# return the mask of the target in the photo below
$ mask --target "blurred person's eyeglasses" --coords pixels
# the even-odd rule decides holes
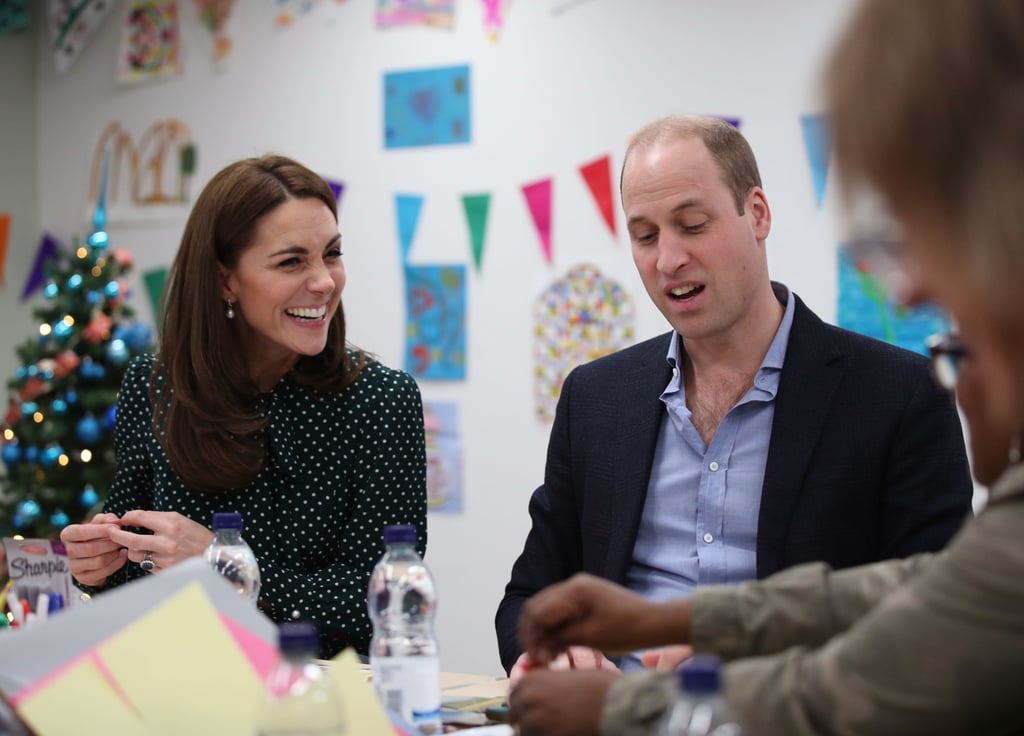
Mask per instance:
[[[847,255],[858,270],[870,275],[881,288],[885,297],[892,303],[899,304],[904,302],[911,284],[907,266],[901,254],[902,232],[901,227],[880,196],[864,189],[852,197],[845,212],[843,246]]]
[[[940,333],[927,338],[926,343],[931,359],[932,372],[938,384],[945,389],[951,391],[955,389],[960,372],[963,359],[970,356],[970,352],[954,333]]]

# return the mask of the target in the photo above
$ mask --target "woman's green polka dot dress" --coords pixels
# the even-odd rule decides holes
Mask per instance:
[[[262,579],[261,606],[277,622],[297,617],[317,623],[321,629],[322,656],[329,657],[349,645],[366,654],[372,632],[365,601],[368,578],[383,552],[382,531],[386,524],[415,524],[422,556],[426,543],[426,491],[423,416],[419,389],[410,375],[369,360],[357,380],[341,392],[327,392],[299,384],[287,376],[261,398],[270,414],[267,462],[253,484],[238,492],[196,492],[185,487],[171,469],[166,456],[152,430],[149,378],[154,356],[135,358],[125,374],[118,403],[115,433],[116,473],[104,510],[119,515],[133,509],[176,511],[210,528],[214,511],[240,511],[243,519],[243,536],[258,556]],[[132,562],[108,580],[107,588],[146,574]]]

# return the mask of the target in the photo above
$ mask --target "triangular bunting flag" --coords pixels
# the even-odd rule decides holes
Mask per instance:
[[[166,268],[159,268],[143,273],[143,279],[150,301],[154,323],[159,327],[162,326],[162,316],[160,313],[160,303],[168,272]]]
[[[335,199],[338,203],[340,209],[340,200],[344,190],[344,182],[334,180],[324,177],[325,180],[331,189]]]
[[[812,172],[817,202],[819,206],[823,203],[830,162],[831,144],[830,129],[825,115],[805,115],[800,117],[804,139]]]
[[[552,260],[551,223],[552,178],[522,186],[522,189],[539,235],[544,256],[549,264]]]
[[[717,116],[722,120],[726,122],[738,130],[740,127],[741,121],[739,118],[735,118],[722,116]]]
[[[6,213],[0,213],[0,288],[5,288],[6,284],[5,279],[5,268],[10,221],[10,215]]]
[[[39,244],[33,265],[26,281],[20,299],[25,302],[45,281],[45,264],[48,259],[55,258],[58,253],[57,241],[50,235],[44,234]]]
[[[478,195],[464,195],[462,199],[468,226],[470,231],[473,258],[478,272],[481,268],[484,243],[490,196],[489,194],[480,194]]]
[[[416,229],[423,200],[422,195],[404,195],[398,194],[396,198],[396,207],[397,221],[401,252],[402,263],[406,265]]]
[[[599,159],[580,167],[580,171],[604,219],[613,235],[617,234],[614,210],[611,170],[611,157],[607,155]]]

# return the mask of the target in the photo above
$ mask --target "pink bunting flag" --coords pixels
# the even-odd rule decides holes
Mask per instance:
[[[613,235],[617,234],[614,209],[610,156],[607,155],[599,159],[581,166],[579,169],[609,229]]]
[[[552,263],[551,219],[552,179],[549,178],[523,186],[522,190],[528,205],[541,241],[542,250],[548,263]]]
[[[6,213],[0,213],[0,288],[6,287],[5,276],[5,265],[8,245],[8,241],[10,221],[10,215]]]

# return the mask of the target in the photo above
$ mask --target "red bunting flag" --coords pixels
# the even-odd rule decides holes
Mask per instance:
[[[581,166],[579,169],[604,219],[613,235],[617,234],[614,210],[610,156],[607,155],[599,159]]]

